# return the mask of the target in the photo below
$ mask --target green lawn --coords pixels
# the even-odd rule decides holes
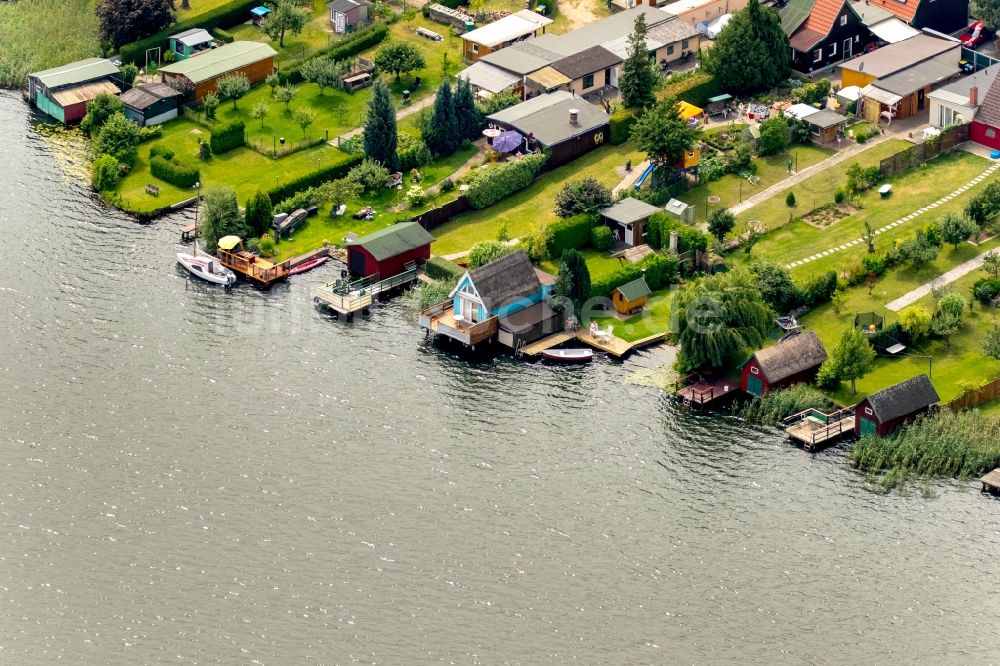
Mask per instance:
[[[670,290],[660,290],[651,294],[649,301],[640,313],[623,321],[613,317],[597,317],[593,318],[602,329],[606,329],[609,325],[614,327],[614,335],[626,341],[631,342],[664,332],[669,328],[670,308],[672,295]],[[580,322],[585,327],[590,325],[591,320]]]
[[[189,9],[183,9],[180,2],[175,2],[176,8],[176,18],[177,22],[184,21],[195,18],[203,14],[213,10],[220,6],[228,4],[232,0],[191,0]]]
[[[589,248],[580,251],[586,261],[589,272],[592,280],[604,277],[618,270],[622,265],[622,261],[616,258],[611,258],[607,252],[602,252]],[[560,263],[559,260],[550,260],[540,263],[539,268],[553,275],[557,275]]]
[[[707,218],[708,197],[719,196],[720,202],[709,205],[713,209],[720,207],[730,207],[783,180],[788,177],[787,162],[789,158],[797,162],[799,171],[823,160],[833,154],[832,150],[811,144],[791,147],[788,152],[756,159],[757,169],[755,175],[760,178],[759,183],[754,186],[746,179],[736,174],[727,174],[717,181],[704,183],[682,194],[677,198],[696,207],[696,221],[704,222]]]
[[[313,0],[310,18],[301,33],[296,35],[286,32],[284,41],[285,46],[281,47],[278,40],[271,40],[256,26],[251,23],[246,23],[235,26],[229,30],[236,40],[249,41],[259,41],[268,43],[279,52],[275,62],[278,67],[287,67],[308,58],[316,50],[332,45],[340,36],[332,32],[325,0]]]
[[[884,200],[873,190],[860,199],[863,208],[823,229],[798,221],[777,228],[772,224],[778,216],[789,214],[781,194],[745,213],[741,218],[760,218],[773,230],[754,246],[752,255],[770,258],[785,263],[805,258],[861,237],[864,233],[864,224],[867,220],[876,230],[933,202],[980,174],[987,165],[986,159],[960,151],[941,156],[921,166],[897,175],[887,181],[893,183],[893,194]],[[914,230],[942,217],[946,211],[960,212],[979,187],[969,190],[940,206],[879,235],[875,244],[884,248],[896,239],[910,237]],[[795,277],[805,277],[829,270],[843,271],[855,266],[867,249],[863,243],[792,269]],[[798,200],[797,212],[804,212],[813,206]],[[732,255],[737,264],[746,260],[746,255],[738,252]],[[819,174],[814,178],[822,178],[825,174]]]
[[[434,246],[434,253],[443,255],[467,250],[478,241],[494,239],[501,225],[506,224],[509,235],[514,238],[523,236],[558,219],[553,211],[555,196],[567,181],[592,177],[610,187],[617,185],[623,176],[619,171],[628,159],[637,165],[645,155],[630,142],[617,146],[602,146],[568,164],[542,175],[529,187],[488,208],[460,215],[434,231],[437,241]]]

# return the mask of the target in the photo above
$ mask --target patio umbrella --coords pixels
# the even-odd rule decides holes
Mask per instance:
[[[524,138],[518,131],[510,130],[501,134],[494,139],[492,145],[493,150],[502,153],[507,153],[515,150],[522,146]]]

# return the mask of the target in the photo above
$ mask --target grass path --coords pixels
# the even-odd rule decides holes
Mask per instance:
[[[938,277],[908,292],[902,296],[886,304],[887,309],[896,312],[912,304],[931,293],[933,289],[952,283],[983,265],[984,258],[994,250],[990,250],[962,263]]]

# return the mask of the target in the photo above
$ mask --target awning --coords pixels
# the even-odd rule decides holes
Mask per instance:
[[[496,93],[513,88],[521,82],[521,77],[483,61],[478,61],[460,72],[456,77],[466,79],[474,88]]]
[[[798,103],[790,106],[784,110],[783,115],[800,120],[818,112],[819,110],[810,105],[802,103]]]
[[[870,84],[861,89],[861,96],[883,104],[891,106],[897,104],[903,97],[889,92]]]
[[[884,21],[869,26],[869,30],[880,39],[888,43],[896,43],[922,33],[897,18],[891,18]]]
[[[227,250],[231,250],[242,243],[241,237],[229,235],[231,236],[226,236],[220,239],[217,244],[220,249]]]
[[[687,120],[704,113],[703,109],[682,100],[677,103],[677,109],[681,118]]]
[[[253,15],[259,18],[265,16],[270,13],[271,10],[267,7],[263,6],[258,6],[250,10]]]
[[[559,72],[549,65],[539,70],[528,75],[526,78],[546,90],[551,90],[571,82],[570,78]]]
[[[507,153],[515,150],[522,146],[524,138],[520,133],[515,130],[509,130],[501,134],[494,139],[492,143],[493,150],[500,153]]]

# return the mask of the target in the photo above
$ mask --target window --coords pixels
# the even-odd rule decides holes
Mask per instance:
[[[689,41],[688,39],[684,39],[683,41],[682,39],[681,46],[683,50],[684,50],[688,49],[689,45]]]
[[[814,52],[814,62],[822,62],[823,52],[821,47],[820,49],[816,49]]]
[[[986,138],[994,139],[997,135],[996,130],[993,128],[987,128],[984,133]]]
[[[604,85],[611,85],[611,75],[612,71],[610,67],[604,70]]]
[[[840,25],[842,26],[846,26],[848,17],[846,13],[840,17]]]
[[[476,43],[472,43],[471,45],[471,49],[472,53],[477,54],[479,53],[478,45]]]
[[[674,53],[675,45],[671,44],[667,46],[667,55],[671,55]]]
[[[856,35],[854,39],[854,42],[857,43],[860,41],[860,35]]]
[[[586,89],[594,86],[594,74],[589,74],[583,77],[583,88]]]
[[[752,375],[759,375],[760,373],[759,369],[755,366],[751,366],[750,370]]]
[[[837,46],[836,42],[833,42],[830,46],[830,51],[829,56],[832,57],[836,56],[837,52]]]
[[[873,414],[873,412],[871,408],[870,407],[866,407],[864,411],[867,416],[872,416]]]

